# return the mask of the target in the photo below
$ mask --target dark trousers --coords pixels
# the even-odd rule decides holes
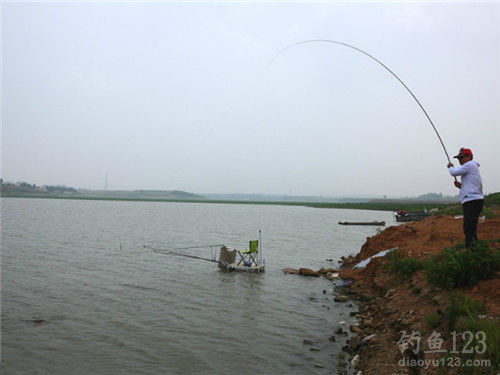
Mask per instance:
[[[464,218],[463,221],[463,229],[465,236],[465,244],[468,249],[472,247],[477,240],[477,225],[480,213],[483,210],[484,200],[480,200],[474,200],[466,202],[462,205]]]

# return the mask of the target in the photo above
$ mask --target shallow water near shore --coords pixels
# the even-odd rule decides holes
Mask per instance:
[[[180,203],[53,200],[2,198],[2,360],[0,366],[4,373],[75,374],[101,373],[160,374],[214,374],[232,372],[243,374],[259,373],[326,374],[336,373],[337,355],[345,341],[328,342],[339,321],[350,321],[347,305],[333,302],[332,284],[329,280],[282,274],[283,267],[336,267],[341,256],[357,252],[367,236],[376,234],[376,227],[338,226],[337,221],[363,221],[384,220],[389,224],[393,223],[392,213],[388,212],[282,206]],[[158,254],[142,249],[144,244],[162,248],[171,248],[210,244],[223,244],[241,249],[247,247],[249,240],[258,238],[259,228],[262,232],[266,272],[262,274],[227,273],[220,271],[215,263]],[[208,249],[182,250],[198,256],[211,257]],[[313,340],[312,345],[303,345],[303,338]],[[310,351],[313,345],[321,351]]]

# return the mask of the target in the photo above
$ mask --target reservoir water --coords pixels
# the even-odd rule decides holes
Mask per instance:
[[[1,258],[2,286],[1,359],[0,368],[3,374],[226,374],[335,374],[338,354],[346,340],[328,341],[339,321],[351,321],[346,304],[333,302],[333,285],[329,280],[282,274],[283,267],[335,267],[341,256],[357,252],[367,236],[376,234],[376,227],[338,226],[337,221],[393,221],[391,212],[310,208],[293,206],[69,200],[2,198],[1,203],[2,225]],[[227,273],[220,271],[215,263],[159,254],[144,249],[143,244],[163,248],[173,248],[209,244],[223,244],[240,249],[247,248],[249,240],[257,239],[259,229],[262,233],[266,272],[261,274]],[[210,258],[209,249],[190,249],[183,252]],[[303,338],[311,340],[320,351],[310,351],[310,345],[303,345]]]

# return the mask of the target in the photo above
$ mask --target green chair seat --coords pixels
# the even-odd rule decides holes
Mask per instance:
[[[237,252],[240,256],[240,258],[238,262],[238,265],[246,261],[250,261],[253,264],[257,265],[257,260],[256,262],[255,255],[257,254],[258,250],[258,240],[254,240],[249,242],[249,250],[242,250]]]

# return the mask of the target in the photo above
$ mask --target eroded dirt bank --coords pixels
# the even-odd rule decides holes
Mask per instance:
[[[432,366],[426,369],[421,367],[409,367],[402,365],[401,359],[408,359],[408,355],[403,356],[398,345],[402,331],[410,332],[417,331],[423,333],[421,343],[425,348],[425,339],[433,332],[425,318],[432,314],[438,319],[435,330],[446,330],[445,313],[451,292],[429,285],[422,270],[407,278],[396,278],[388,273],[382,266],[383,258],[374,258],[364,269],[354,269],[354,265],[381,251],[396,247],[401,255],[423,260],[447,247],[451,247],[463,242],[462,219],[456,219],[452,216],[441,215],[428,218],[420,222],[414,222],[391,227],[376,235],[368,238],[358,254],[345,258],[339,275],[343,280],[353,279],[353,283],[342,288],[341,293],[359,301],[360,339],[375,334],[375,338],[360,345],[351,345],[352,355],[359,354],[359,360],[355,371],[361,370],[363,374],[406,374],[410,373],[433,374],[440,372],[462,374],[464,370],[447,366],[440,370]],[[477,286],[457,288],[461,293],[482,302],[486,308],[487,318],[498,319],[500,307],[500,278],[478,282]],[[478,228],[478,238],[484,240],[500,239],[500,217],[480,221]],[[452,343],[448,332],[440,332],[445,340],[441,348],[450,350]],[[422,353],[421,359],[441,358],[444,353]],[[493,368],[485,369],[477,373],[492,373]],[[492,246],[500,247],[498,242]]]

